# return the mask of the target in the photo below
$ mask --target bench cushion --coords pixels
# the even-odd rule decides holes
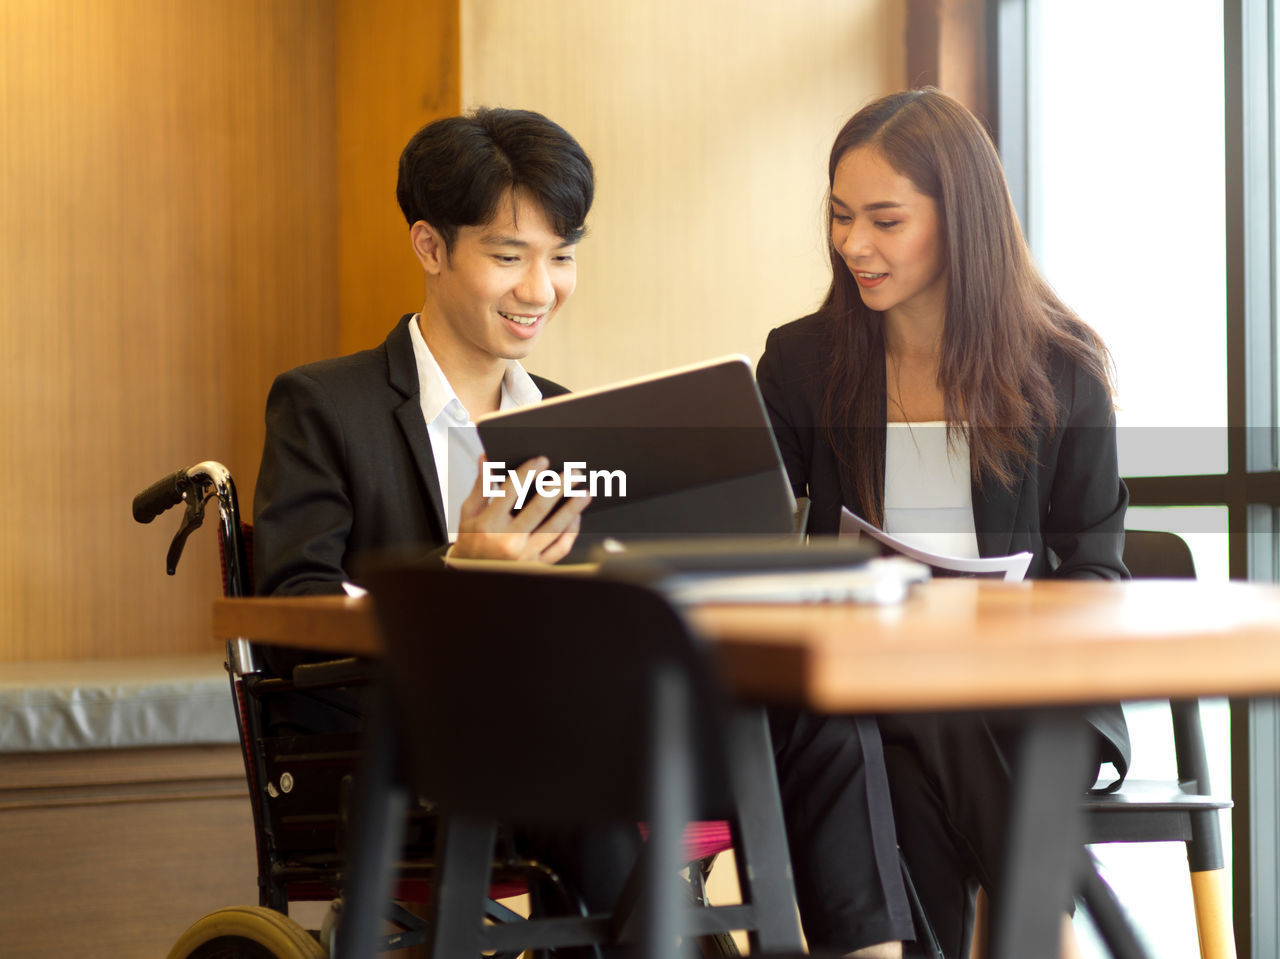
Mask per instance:
[[[99,660],[0,663],[0,753],[36,752],[198,744],[234,743],[238,740],[230,687],[221,652],[158,657]]]

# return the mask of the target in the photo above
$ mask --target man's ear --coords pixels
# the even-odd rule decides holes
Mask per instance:
[[[442,235],[430,224],[420,219],[411,226],[411,241],[415,252],[425,272],[430,275],[437,275],[447,266],[448,252]]]

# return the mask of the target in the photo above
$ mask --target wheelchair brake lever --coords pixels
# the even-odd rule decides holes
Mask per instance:
[[[187,538],[203,524],[206,499],[199,484],[192,482],[183,492],[183,497],[187,504],[183,520],[170,545],[167,556],[167,575],[175,575],[177,565],[183,551]]]

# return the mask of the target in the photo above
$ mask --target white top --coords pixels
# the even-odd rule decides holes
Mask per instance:
[[[969,449],[966,433],[962,430],[948,449],[946,423],[942,421],[889,422],[887,431],[885,479],[885,531],[917,548],[950,556],[976,559],[979,555],[973,512]]]
[[[415,316],[410,332],[417,367],[421,406],[431,445],[444,506],[449,541],[454,542],[457,536],[461,505],[473,487],[479,474],[479,461],[483,448],[476,427],[426,344]],[[518,361],[509,359],[501,388],[500,409],[507,410],[538,402],[543,398],[540,390]]]

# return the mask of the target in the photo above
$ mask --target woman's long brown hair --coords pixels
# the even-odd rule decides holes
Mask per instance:
[[[944,230],[947,294],[939,374],[949,437],[967,421],[972,477],[1010,487],[1035,455],[1036,428],[1054,428],[1060,415],[1047,369],[1050,350],[1056,348],[1111,389],[1110,357],[1100,338],[1058,299],[1036,269],[1021,232],[996,150],[981,123],[961,104],[932,88],[887,95],[857,112],[838,133],[829,158],[829,185],[841,158],[851,149],[869,145],[922,193],[936,200]],[[828,243],[833,281],[820,311],[827,321],[829,374],[823,418],[841,465],[851,472],[857,494],[872,523],[883,525],[886,389],[883,314],[865,307],[849,269],[831,241],[828,216]]]

